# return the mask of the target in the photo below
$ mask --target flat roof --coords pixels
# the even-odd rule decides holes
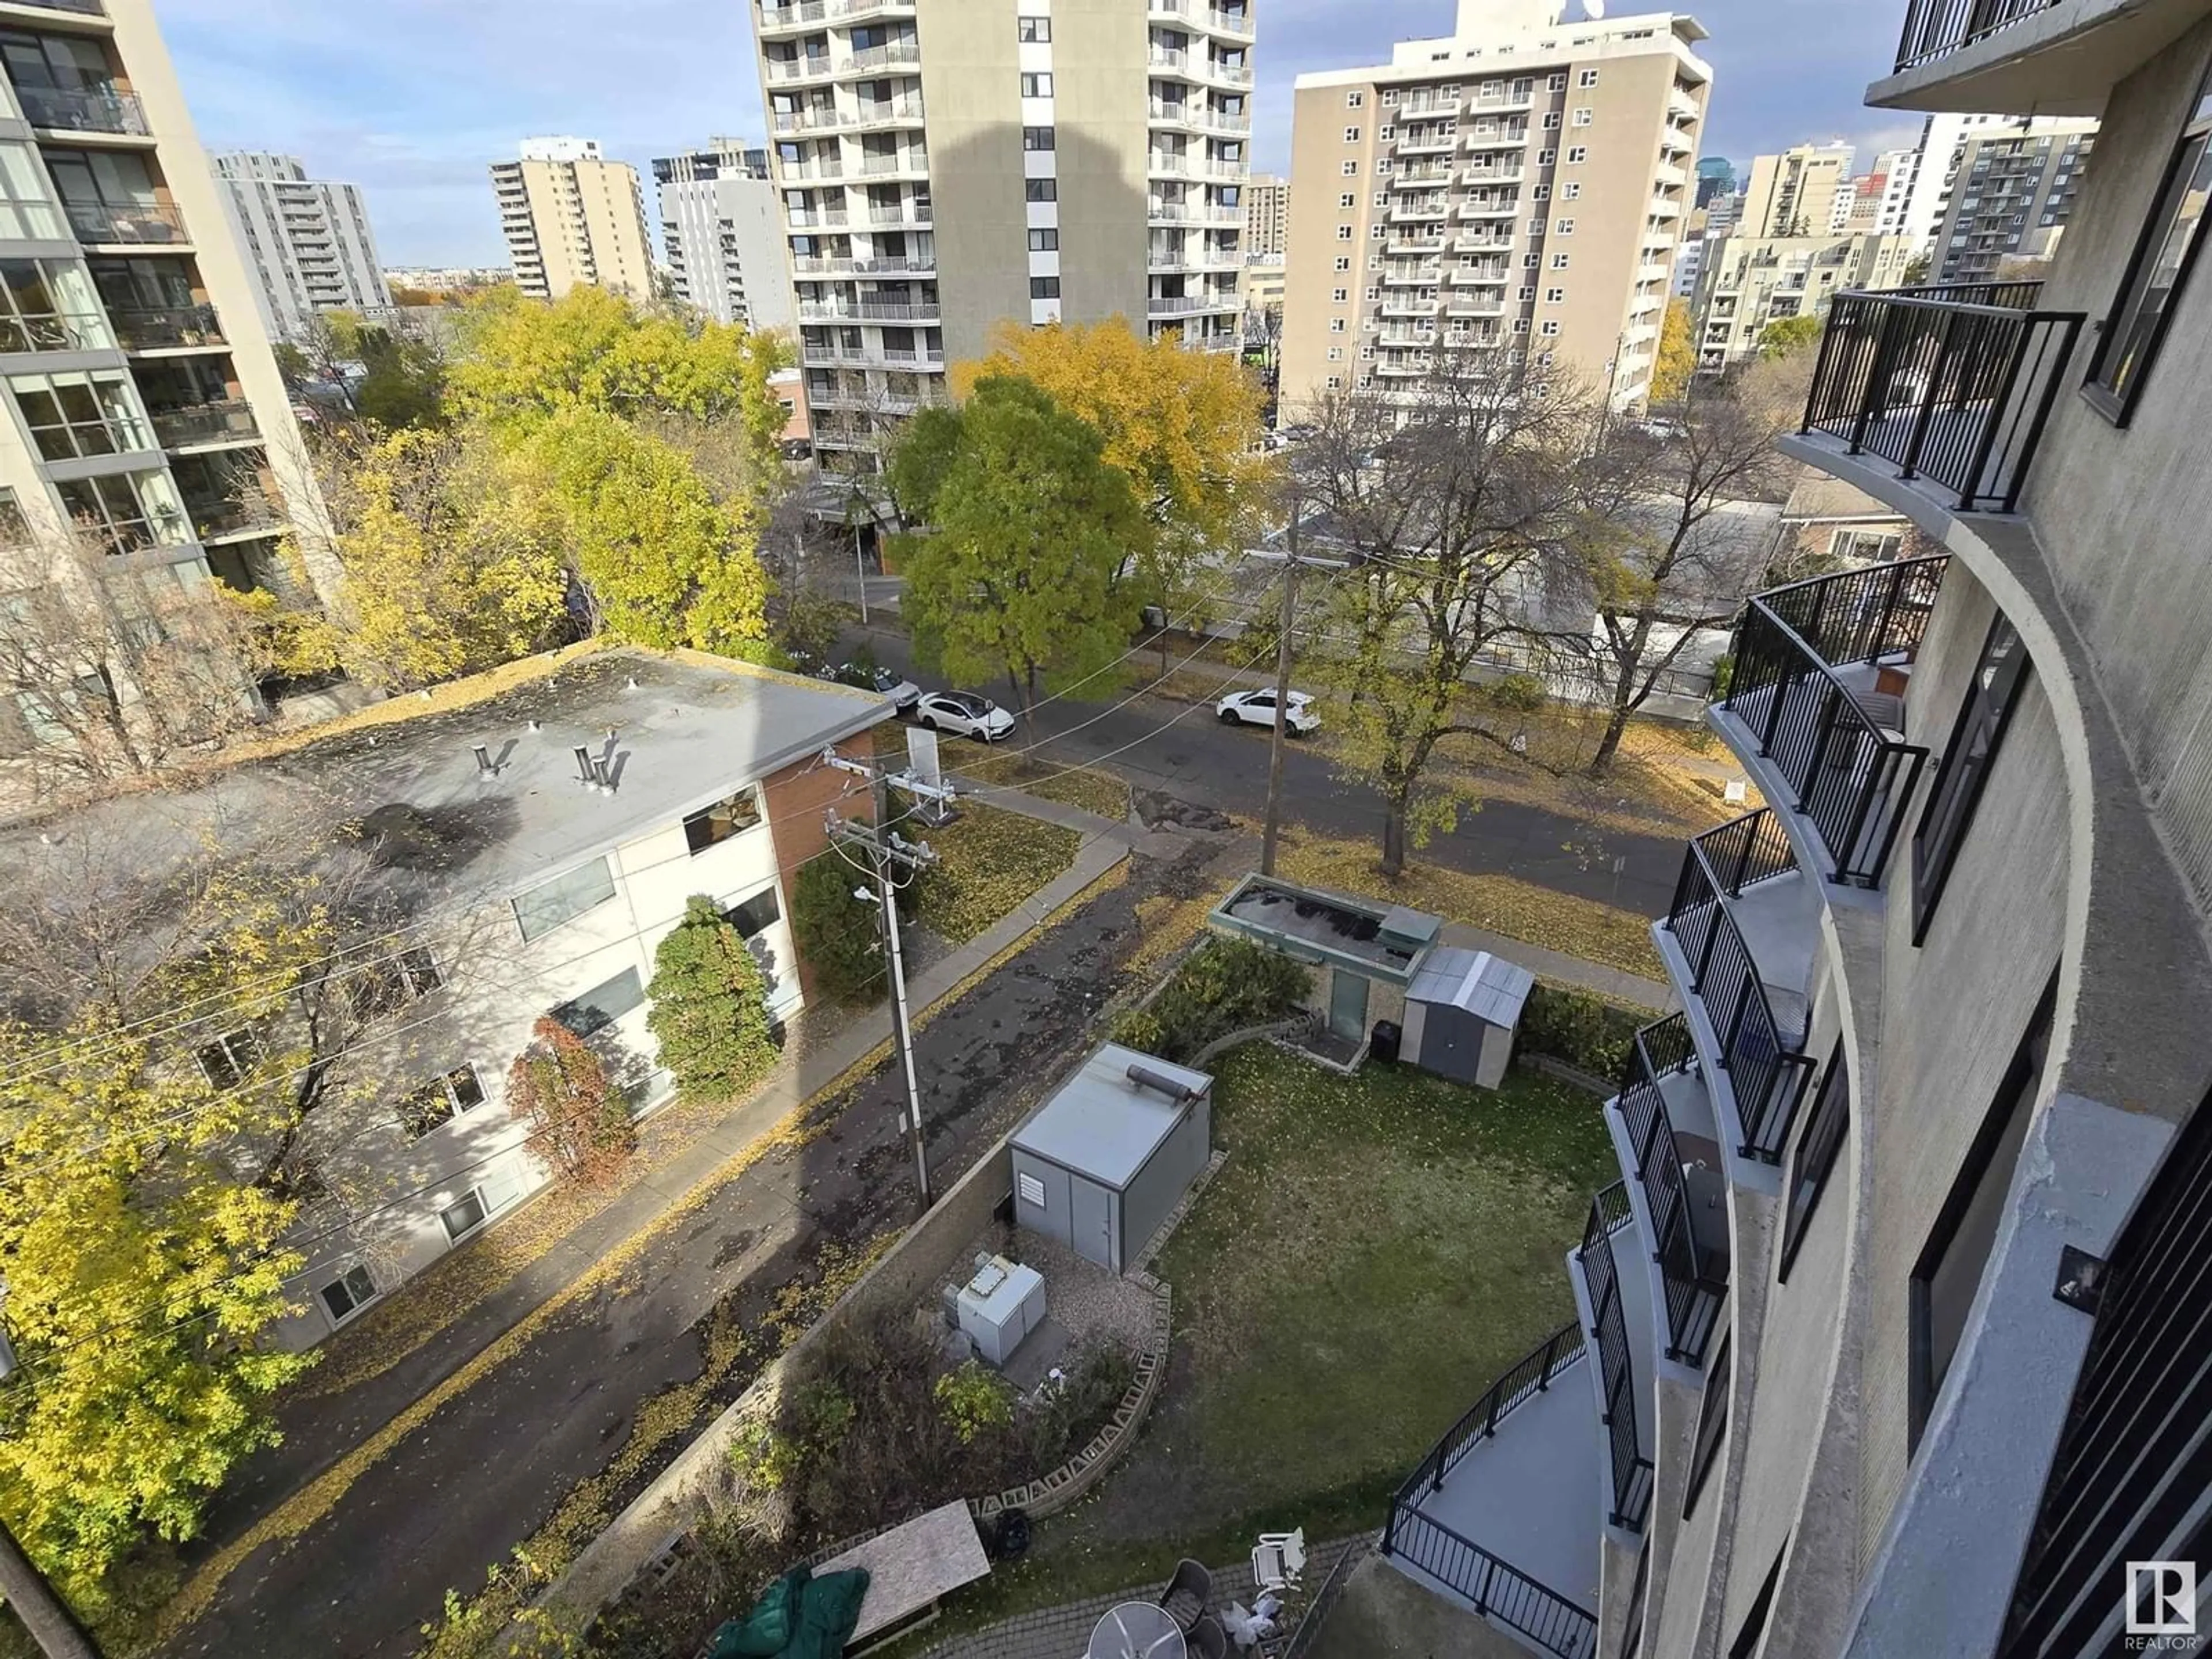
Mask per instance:
[[[1016,1133],[1010,1144],[1121,1191],[1183,1118],[1188,1109],[1159,1092],[1130,1082],[1127,1069],[1136,1065],[1201,1095],[1210,1093],[1213,1079],[1210,1075],[1110,1042],[1099,1048]]]
[[[376,836],[361,843],[386,890],[476,902],[509,895],[789,766],[892,715],[891,705],[878,695],[690,652],[665,653],[620,646],[580,654],[559,653],[476,678],[498,689],[477,696],[467,680],[437,688],[413,714],[404,712],[419,693],[389,700],[290,741],[288,734],[160,788],[74,804],[0,829],[0,853],[28,879],[40,866],[99,845],[104,873],[123,881],[158,879],[210,848],[234,858],[266,846],[293,859],[319,839],[343,840],[356,824]],[[580,746],[607,764],[613,785],[605,793],[580,783],[573,750]],[[471,750],[485,747],[495,769],[482,772]]]
[[[1440,919],[1397,906],[1382,907],[1334,893],[1254,875],[1246,877],[1211,915],[1216,924],[1286,949],[1287,954],[1346,965],[1402,984],[1409,978],[1441,929]]]

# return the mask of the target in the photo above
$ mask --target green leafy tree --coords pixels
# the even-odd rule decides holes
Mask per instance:
[[[629,1105],[612,1085],[600,1056],[572,1030],[548,1016],[536,1021],[531,1042],[512,1063],[507,1094],[512,1115],[530,1122],[533,1147],[557,1170],[584,1185],[602,1186],[612,1180],[635,1146],[635,1126]]]
[[[817,987],[833,1000],[849,1006],[863,1004],[884,994],[886,971],[880,948],[880,924],[875,906],[854,896],[870,879],[833,850],[824,851],[802,866],[793,884],[792,925],[798,950]]]
[[[1815,315],[1799,315],[1773,319],[1762,329],[1757,339],[1757,349],[1761,359],[1771,361],[1818,347],[1825,330],[1822,319]]]
[[[917,435],[895,458],[891,484],[903,510],[930,526],[906,550],[907,612],[951,678],[975,683],[1003,672],[1018,704],[1033,702],[1039,682],[1078,678],[1109,665],[1125,650],[1138,623],[1141,598],[1115,575],[1146,529],[1127,474],[1105,462],[1098,433],[1028,380],[995,377],[982,380],[965,404],[917,422]]]
[[[647,1025],[659,1042],[660,1059],[687,1097],[726,1097],[742,1091],[758,1080],[775,1061],[776,1048],[761,968],[746,942],[709,896],[696,896],[688,901],[684,919],[657,947]]]

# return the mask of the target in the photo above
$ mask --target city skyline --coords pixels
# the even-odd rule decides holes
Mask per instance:
[[[630,27],[610,32],[581,0],[543,0],[517,28],[518,0],[485,0],[459,13],[434,0],[397,0],[369,16],[260,0],[167,0],[162,25],[208,148],[271,149],[302,155],[312,173],[356,181],[367,193],[382,256],[395,265],[496,264],[505,260],[498,220],[483,189],[483,167],[535,131],[581,131],[601,137],[608,155],[641,168],[709,131],[763,143],[758,83],[727,68],[753,61],[752,8],[736,0],[641,0],[624,14]],[[1856,146],[1860,160],[1913,142],[1919,121],[1860,106],[1864,84],[1889,68],[1897,21],[1879,9],[1839,8],[1810,0],[1710,0],[1684,7],[1712,33],[1700,50],[1717,71],[1712,116],[1701,152],[1747,163],[1753,155],[1840,138]],[[1254,171],[1288,172],[1291,83],[1298,73],[1347,66],[1382,40],[1449,33],[1456,0],[1374,0],[1352,31],[1340,0],[1261,0]],[[673,60],[663,50],[673,30],[698,46]],[[1656,8],[1617,0],[1614,15]]]

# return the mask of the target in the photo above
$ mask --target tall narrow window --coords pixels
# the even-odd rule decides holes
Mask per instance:
[[[2207,70],[2169,161],[2166,176],[2140,239],[2115,308],[2106,322],[2086,390],[2089,401],[2122,425],[2130,418],[2144,379],[2160,349],[2179,293],[2186,283],[2198,251],[2208,192],[2212,192],[2212,70]]]
[[[1850,1123],[1849,1071],[1840,1036],[1831,1056],[1814,1103],[1792,1160],[1784,1199],[1784,1218],[1778,1272],[1778,1284],[1785,1281],[1844,1142]]]
[[[1696,1428],[1682,1512],[1684,1520],[1689,1519],[1724,1438],[1728,1423],[1730,1387],[1731,1334],[1723,1335],[1706,1373]]]
[[[2053,972],[1914,1267],[1909,1286],[1908,1449],[1916,1449],[1954,1358],[1996,1238],[2044,1074],[2054,1015],[2058,975]]]
[[[1930,796],[1914,837],[1914,942],[1917,946],[1925,935],[1986,781],[1990,765],[2031,668],[2027,652],[2013,626],[2000,614],[1991,623],[1949,744],[1943,756]]]

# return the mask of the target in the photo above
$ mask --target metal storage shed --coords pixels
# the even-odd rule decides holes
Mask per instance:
[[[1503,1079],[1510,1059],[1513,1035],[1534,981],[1533,973],[1488,953],[1449,946],[1435,951],[1415,975],[1408,988],[1402,1043],[1403,1055],[1425,1069],[1487,1089],[1495,1089]]]
[[[1144,1247],[1211,1158],[1211,1076],[1109,1043],[1095,1052],[1016,1133],[1011,1142],[1018,1224],[1070,1246],[1079,1255],[1120,1273]]]

